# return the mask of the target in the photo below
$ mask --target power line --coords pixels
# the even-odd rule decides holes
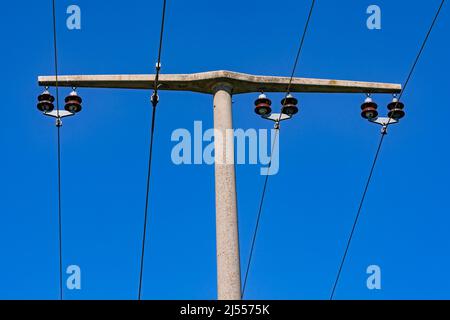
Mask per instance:
[[[58,163],[58,217],[59,239],[59,248],[60,280],[60,299],[63,300],[63,274],[62,241],[62,212],[61,189],[61,134],[60,125],[57,128],[57,139],[58,151],[57,149],[58,157],[57,161]]]
[[[377,161],[387,132],[383,129],[380,140],[367,181],[365,187],[364,191],[361,198],[356,217],[355,218],[351,232],[348,239],[346,247],[333,287],[332,292],[330,296],[331,301],[334,297],[334,296],[340,277],[353,237],[361,212],[368,189],[370,184]],[[445,0],[442,1],[437,11],[430,27],[423,42],[405,81],[402,90],[398,99],[399,102],[401,98],[407,87],[428,40],[443,6]],[[388,126],[393,118],[389,117]]]
[[[61,187],[61,125],[59,117],[59,100],[58,71],[58,61],[57,38],[56,11],[56,5],[55,0],[52,0],[52,10],[53,32],[54,61],[55,73],[56,102],[57,116],[57,158],[58,192],[58,226],[59,248],[59,278],[60,296],[60,300],[63,300],[63,273],[62,240],[62,210]]]
[[[356,228],[363,205],[374,171],[383,143],[386,133],[383,131],[372,165],[364,190],[358,209],[348,241],[346,247],[339,269],[338,274],[335,281],[330,299],[332,300],[338,283],[347,254]]]
[[[248,261],[245,275],[241,297],[241,299],[243,299],[245,292],[246,287],[249,273],[252,259],[255,245],[256,241],[257,233],[259,229],[259,225],[262,211],[268,182],[269,173],[271,166],[272,160],[272,156],[274,149],[277,137],[278,136],[276,136],[272,145],[272,149],[269,163],[268,167],[268,171],[266,175],[263,187],[257,218],[255,228],[253,235],[251,247]],[[279,131],[278,127],[275,132],[275,135],[278,135]]]
[[[274,137],[274,141],[272,145],[269,161],[268,171],[265,178],[256,222],[255,229],[253,234],[251,247],[246,270],[244,278],[244,281],[241,295],[241,299],[243,299],[245,292],[247,284],[252,259],[258,231],[266,192],[267,188],[269,175],[272,162],[272,158],[275,147],[276,142],[279,135],[279,125],[276,125],[275,130]],[[312,0],[311,5],[308,16],[302,35],[299,47],[296,56],[290,78],[286,93],[286,98],[290,94],[290,90],[295,73],[297,67],[304,43],[310,22],[315,4],[315,0]],[[281,119],[282,114],[286,104],[286,100],[284,99],[279,118],[277,123],[279,123]]]
[[[287,91],[287,94],[291,93],[290,92],[291,87],[292,83],[295,73],[298,63],[301,53],[304,43],[308,29],[312,15],[314,8],[315,4],[315,0],[312,0],[312,1],[308,16],[301,39],[298,51],[295,60],[294,64],[289,83]]]
[[[163,40],[165,21],[166,4],[166,0],[163,0],[162,18],[161,22],[160,37],[159,45],[157,62],[156,69],[156,73],[154,85],[155,95],[156,93],[157,95],[159,78],[161,66],[161,56],[162,52]]]
[[[429,29],[422,44],[418,53],[416,57],[409,73],[407,77],[395,107],[396,108],[405,90],[409,83],[413,73],[421,56],[424,49],[431,33],[438,18],[445,1],[446,0],[442,0]],[[392,117],[390,117],[388,124],[390,124]]]
[[[166,0],[163,0],[163,4],[161,26],[159,46],[158,53],[158,58],[156,66],[156,71],[153,94],[151,99],[152,105],[152,113],[150,135],[150,140],[149,153],[147,177],[146,194],[143,232],[142,243],[139,281],[138,300],[141,300],[142,294],[143,273],[144,267],[145,247],[147,231],[148,212],[149,200],[150,187],[151,173],[151,169],[153,149],[154,133],[155,129],[156,109],[159,100],[158,95],[159,76],[161,67],[161,57],[163,41],[164,30],[165,20],[166,4]]]

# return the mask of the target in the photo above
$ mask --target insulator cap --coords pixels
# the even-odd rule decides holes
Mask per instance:
[[[298,100],[290,94],[288,94],[285,98],[281,100],[282,110],[281,108],[282,113],[290,116],[294,115],[298,113],[299,109],[297,106],[298,104]]]
[[[53,97],[48,90],[45,90],[42,94],[38,96],[38,102],[37,107],[39,111],[44,112],[50,112],[54,110],[54,106],[53,102],[55,101],[54,95]]]
[[[369,102],[367,98],[366,101],[361,105],[361,109],[363,110],[369,108],[377,109],[378,107],[378,105],[369,98],[370,100]]]
[[[285,105],[283,109],[282,107],[282,113],[290,116],[294,115],[298,113],[299,109],[296,105]]]
[[[403,106],[405,105],[396,98],[394,98],[392,102],[388,104],[387,108],[389,109],[387,110],[399,109],[403,110],[405,106]]]
[[[82,98],[79,96],[78,95],[76,91],[72,91],[69,96],[68,95],[65,99],[65,104],[66,102],[64,109],[72,113],[77,113],[81,111],[82,109]]]
[[[270,107],[266,105],[267,106],[259,106],[255,108],[255,113],[261,116],[270,115],[272,111]]]
[[[271,114],[272,110],[271,107],[272,101],[264,94],[260,94],[262,95],[259,95],[258,99],[256,99],[254,103],[256,107],[255,108],[255,113],[261,116],[263,116]]]
[[[37,105],[38,110],[42,112],[50,112],[54,110],[54,104],[50,101],[39,101]]]
[[[267,115],[271,114],[272,110],[270,105],[266,103],[261,103],[257,105],[254,110],[255,110],[255,113],[261,116]]]
[[[298,103],[298,100],[293,96],[290,94],[289,93],[286,97],[281,100],[281,104],[282,106],[291,105],[295,105],[295,107]]]
[[[55,100],[54,96],[51,95],[48,91],[44,91],[41,95],[38,96],[38,101],[49,101],[53,103]]]
[[[79,96],[78,95],[76,91],[73,91],[69,94],[70,95],[66,97],[65,100],[66,103],[70,101],[76,101],[80,103],[81,105],[82,101],[82,98]]]
[[[361,116],[365,119],[372,120],[377,118],[379,114],[377,110],[378,106],[373,100],[369,94],[361,106],[361,111],[362,109]]]
[[[364,119],[373,120],[371,119],[376,119],[378,116],[378,112],[376,108],[371,107],[367,107],[362,110],[361,115]]]
[[[393,109],[391,109],[388,113],[388,117],[393,119],[395,120],[399,120],[405,116],[405,111],[403,109],[395,108]]]
[[[262,95],[259,95],[258,99],[256,99],[254,103],[256,107],[257,106],[261,104],[266,104],[270,106],[271,106],[272,102],[265,94],[260,94]]]

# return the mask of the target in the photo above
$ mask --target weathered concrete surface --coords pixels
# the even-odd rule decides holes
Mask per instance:
[[[219,156],[221,160],[215,162],[216,219],[217,265],[218,300],[241,300],[241,283],[240,268],[238,226],[234,156],[234,139],[226,139],[227,131],[232,133],[232,105],[231,86],[224,84],[220,84],[215,88],[214,101],[214,127],[221,135],[222,139],[215,138],[215,148],[216,158]]]
[[[230,84],[233,88],[233,94],[237,94],[257,92],[262,90],[266,92],[286,92],[289,82],[289,77],[260,76],[233,72],[229,71],[213,71],[211,72],[189,74],[164,74],[160,75],[161,90],[190,91],[210,94],[214,94],[214,88],[218,83],[225,82]],[[388,83],[366,82],[322,79],[294,78],[292,82],[291,92],[339,93],[399,93],[401,90],[401,85]],[[116,88],[135,89],[149,89],[153,88],[155,75],[80,75],[76,76],[58,76],[59,86],[66,87]],[[41,76],[38,80],[40,86],[55,86],[55,76]]]

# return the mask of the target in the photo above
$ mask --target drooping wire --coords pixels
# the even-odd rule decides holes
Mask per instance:
[[[362,209],[373,174],[386,134],[386,130],[383,130],[373,162],[360,202],[357,213],[347,243],[339,268],[332,290],[330,297],[330,300],[333,300],[335,293],[341,274],[343,267],[345,263],[346,259],[356,227],[358,223]],[[398,101],[395,107],[396,107],[404,93],[407,87],[414,72],[418,62],[427,43],[430,35],[433,29],[438,18],[442,8],[445,0],[442,1],[436,13],[429,29],[417,55],[405,81],[398,99]],[[388,126],[392,120],[392,115],[388,121]]]
[[[274,134],[275,138],[273,142],[271,150],[271,154],[268,166],[268,171],[265,177],[258,212],[255,228],[252,239],[251,247],[245,274],[244,279],[241,296],[243,300],[245,292],[252,260],[254,249],[256,242],[257,235],[259,228],[260,220],[262,212],[265,197],[272,161],[272,155],[274,151],[276,141],[278,137],[279,131],[279,127],[277,127]]]
[[[281,110],[277,123],[275,127],[274,140],[272,144],[271,153],[269,158],[268,171],[265,178],[258,211],[255,228],[254,231],[248,260],[242,289],[241,298],[242,300],[244,298],[245,292],[247,285],[253,255],[256,242],[257,235],[259,228],[267,187],[270,174],[270,170],[272,162],[273,153],[275,149],[277,140],[279,136],[280,127],[279,125],[286,103],[286,98],[283,104]],[[315,0],[312,0],[308,16],[302,35],[297,53],[295,59],[286,93],[285,98],[290,94],[292,83],[299,60],[303,47],[310,22],[314,8],[315,4]]]
[[[62,237],[62,211],[61,188],[61,129],[58,125],[57,130],[58,160],[57,158],[58,166],[58,216],[59,238],[59,254],[60,282],[60,300],[63,300],[63,266]]]
[[[332,291],[331,295],[330,300],[332,300],[341,274],[344,263],[346,259],[351,242],[359,219],[364,202],[367,193],[374,171],[383,143],[386,134],[387,133],[383,132],[380,139],[370,171],[369,175],[366,182],[362,197],[360,201],[356,217],[354,221],[350,235],[348,239],[345,251],[339,269]]]
[[[418,63],[423,51],[424,50],[432,31],[439,16],[443,6],[446,0],[442,0],[439,6],[432,22],[418,53],[416,57],[404,84],[404,86],[398,98],[398,100],[395,106],[396,109],[398,107],[397,106],[405,90],[409,83],[415,69]],[[388,123],[389,124],[391,123],[392,119],[392,117],[390,117]]]
[[[147,232],[148,217],[149,197],[150,189],[151,171],[153,148],[154,134],[155,130],[156,108],[159,101],[158,92],[160,70],[161,68],[161,57],[163,42],[165,20],[166,8],[166,0],[163,0],[163,4],[161,24],[160,39],[159,43],[158,56],[156,66],[156,72],[154,84],[153,93],[151,100],[152,104],[152,113],[150,135],[149,155],[147,176],[146,193],[145,207],[144,216],[144,223],[142,241],[141,255],[140,268],[139,279],[138,300],[141,300],[142,296],[143,274],[144,269],[145,247]]]
[[[290,92],[290,88],[291,90],[292,83],[297,67],[302,50],[307,33],[310,22],[314,8],[315,4],[315,0],[312,0],[307,20],[304,28],[299,46],[292,71],[286,94],[287,96]]]
[[[165,19],[166,7],[166,0],[163,0],[162,18],[161,22],[160,37],[159,45],[157,62],[156,67],[156,72],[154,84],[154,90],[156,95],[157,95],[159,78],[161,66],[161,58],[163,42],[164,34]]]
[[[55,73],[56,102],[57,122],[56,121],[57,130],[57,164],[58,186],[58,227],[59,249],[59,282],[60,300],[63,300],[63,265],[62,234],[62,210],[61,187],[61,124],[59,116],[59,87],[58,78],[59,74],[58,69],[58,60],[57,37],[56,7],[55,0],[52,0],[52,10],[53,32],[54,61]]]

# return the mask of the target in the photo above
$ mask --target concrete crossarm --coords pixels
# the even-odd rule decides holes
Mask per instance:
[[[214,93],[214,88],[221,83],[226,83],[232,86],[233,90],[233,94],[249,93],[262,91],[267,92],[286,92],[289,82],[289,77],[264,76],[251,75],[227,71],[214,71],[208,72],[189,74],[161,74],[159,80],[160,86],[159,90],[187,91],[211,94]],[[332,93],[399,93],[402,85],[389,83],[365,82],[342,80],[317,79],[305,78],[294,78],[292,82],[291,92]],[[58,76],[58,85],[62,87],[114,88],[131,89],[152,89],[154,84],[155,75],[77,75],[73,76]],[[56,76],[40,76],[38,80],[40,86],[56,86]]]

